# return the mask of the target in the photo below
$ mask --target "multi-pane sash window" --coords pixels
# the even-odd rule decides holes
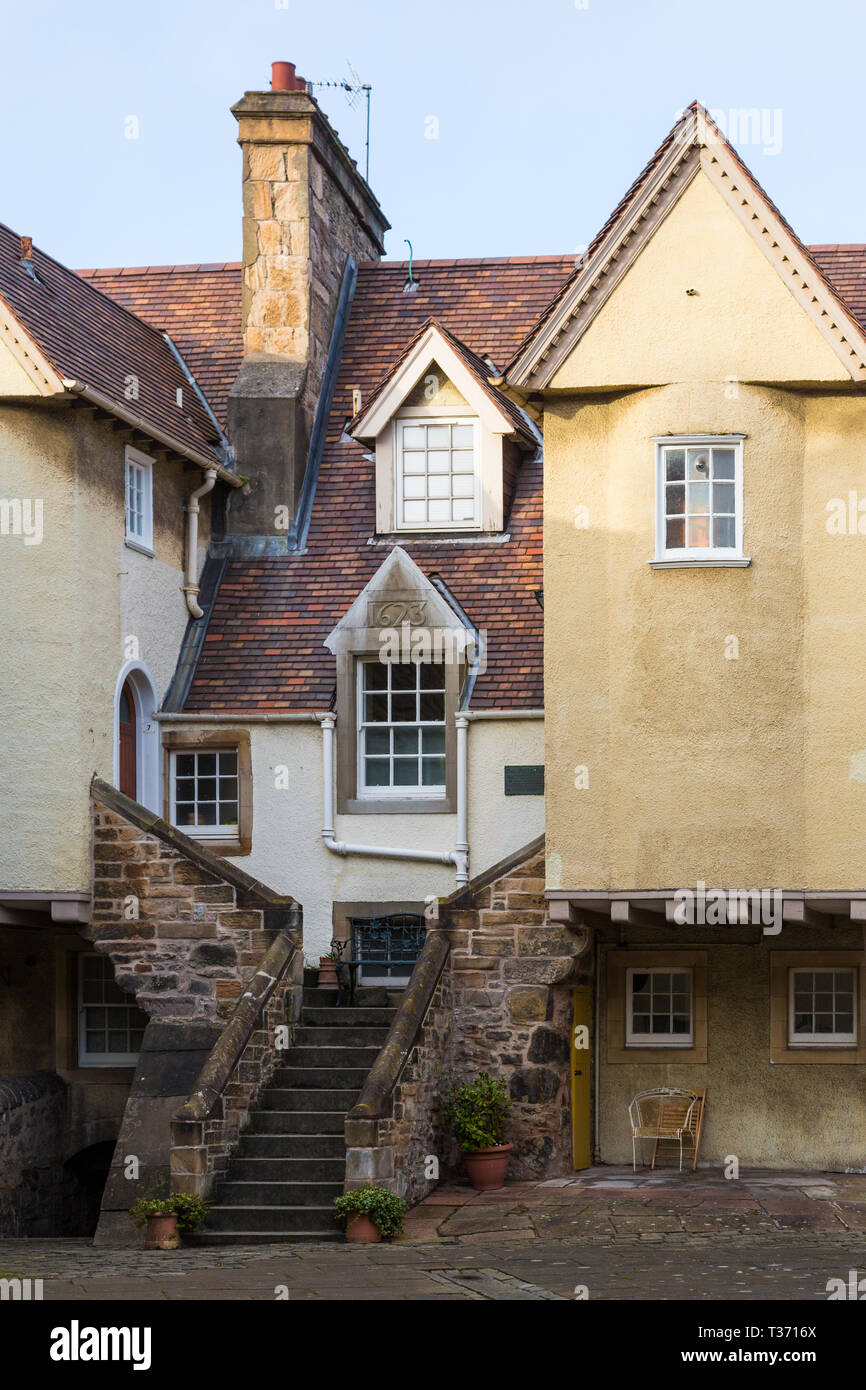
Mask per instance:
[[[79,1066],[114,1066],[135,1064],[148,1020],[130,996],[120,989],[114,978],[110,961],[104,956],[82,953],[78,963],[79,1047]]]
[[[796,969],[789,970],[789,1045],[827,1046],[832,1045],[851,1045],[857,1043],[856,1016],[856,971],[852,968],[830,969]]]
[[[359,794],[368,796],[409,795],[440,796],[446,793],[445,663],[390,663],[372,660],[359,662]]]
[[[399,527],[413,529],[445,529],[475,526],[479,521],[475,450],[475,425],[465,420],[437,420],[429,422],[397,420],[396,513]]]
[[[717,442],[702,441],[666,443],[658,445],[658,557],[706,559],[739,556],[742,549],[742,508],[741,441],[724,439]]]
[[[693,1039],[693,979],[691,970],[678,970],[669,967],[632,968],[627,971],[627,1046],[691,1046]]]
[[[179,751],[173,753],[171,786],[173,823],[179,828],[189,831],[197,837],[213,836],[224,838],[237,834],[239,793],[238,753],[236,748],[193,752]]]
[[[152,509],[152,460],[135,449],[127,448],[125,458],[125,484],[126,540],[146,548],[152,548],[153,540]]]

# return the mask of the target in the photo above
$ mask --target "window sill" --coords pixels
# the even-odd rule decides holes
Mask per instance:
[[[124,542],[127,547],[150,558],[155,558],[155,553],[154,549],[136,540],[126,537]]]
[[[176,827],[184,833],[189,835],[198,845],[216,855],[233,858],[251,854],[251,843],[237,838],[233,839],[223,839],[216,837],[200,836],[189,830],[182,827]]]
[[[730,558],[712,557],[705,558],[655,559],[648,562],[651,568],[659,569],[725,568],[729,567],[738,568],[748,567],[751,563],[750,557],[735,556]]]
[[[353,798],[347,799],[344,806],[339,809],[339,813],[350,815],[381,814],[394,814],[407,815],[435,813],[440,814],[452,814],[455,809],[453,798],[424,799],[425,798]]]

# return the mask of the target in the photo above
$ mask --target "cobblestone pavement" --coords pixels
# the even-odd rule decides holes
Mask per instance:
[[[744,1175],[735,1183],[710,1174],[631,1174],[630,1170],[599,1169],[567,1179],[509,1185],[497,1193],[477,1194],[466,1188],[440,1188],[410,1214],[401,1240],[372,1247],[323,1242],[259,1247],[190,1248],[168,1253],[92,1247],[87,1240],[0,1240],[0,1277],[42,1278],[45,1300],[271,1300],[281,1297],[296,1300],[573,1300],[576,1296],[609,1300],[827,1300],[827,1281],[866,1271],[866,1175],[766,1173]]]

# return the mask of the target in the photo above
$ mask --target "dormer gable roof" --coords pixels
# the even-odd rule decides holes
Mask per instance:
[[[522,446],[534,452],[539,439],[523,410],[491,381],[491,367],[434,318],[429,318],[414,335],[402,353],[348,426],[348,434],[362,442],[370,443],[379,435],[432,365],[437,364],[493,433],[515,437]]]

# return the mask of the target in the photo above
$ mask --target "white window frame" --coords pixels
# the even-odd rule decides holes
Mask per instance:
[[[657,966],[631,966],[626,968],[626,1047],[639,1048],[681,1048],[686,1049],[694,1047],[695,1017],[695,992],[694,969],[690,966],[661,965]],[[668,974],[685,974],[689,980],[689,1003],[690,1025],[688,1034],[678,1033],[653,1034],[635,1033],[633,1026],[633,978],[634,974]]]
[[[365,779],[364,730],[368,727],[376,727],[389,730],[399,727],[399,723],[372,723],[368,726],[364,718],[364,666],[378,664],[373,658],[359,658],[356,664],[356,725],[357,799],[370,800],[390,799],[441,800],[447,795],[447,783],[415,786],[367,786]],[[441,728],[446,741],[446,751],[439,755],[446,764],[446,782],[447,776],[447,686],[443,681],[443,696],[444,716],[442,721],[406,721],[404,727],[420,729],[429,728]],[[388,757],[392,777],[394,756],[392,752]],[[426,663],[414,663],[420,666]]]
[[[743,453],[744,435],[696,435],[656,436],[653,441],[655,445],[655,557],[651,563],[656,567],[702,567],[746,566],[751,562],[743,553]],[[702,447],[730,448],[734,450],[735,526],[735,545],[731,547],[692,547],[668,548],[666,541],[666,498],[665,451],[670,448],[684,449]]]
[[[225,746],[179,747],[171,749],[169,763],[170,791],[170,812],[171,824],[194,839],[211,839],[225,841],[240,840],[240,798],[241,784],[240,751],[237,745],[227,744]],[[177,806],[176,789],[177,777],[176,764],[178,756],[201,756],[222,753],[234,754],[236,758],[236,769],[237,795],[235,799],[238,809],[238,818],[234,824],[221,824],[207,825],[189,824],[179,825],[177,819]],[[217,785],[217,817],[220,803],[219,790]],[[214,777],[219,777],[219,762]],[[196,797],[195,804],[197,814],[199,801]],[[199,775],[197,771],[195,775],[197,785]]]
[[[788,1047],[793,1048],[849,1048],[858,1046],[859,982],[859,972],[854,965],[802,966],[793,965],[788,968]],[[830,974],[834,976],[841,973],[853,975],[852,1021],[854,1026],[850,1033],[814,1033],[806,1034],[794,1032],[795,1014],[795,975],[804,975]],[[836,991],[834,982],[833,997],[835,1002]],[[813,997],[817,991],[811,989]],[[819,1012],[813,1008],[812,1013]]]
[[[392,421],[392,448],[394,483],[393,499],[395,531],[419,533],[432,532],[476,531],[482,530],[481,503],[481,438],[480,423],[477,416],[451,411],[444,413],[435,410],[400,411]],[[473,498],[473,518],[459,521],[420,522],[407,522],[403,520],[403,461],[402,430],[407,427],[441,426],[467,426],[473,430],[472,452],[474,485]]]
[[[126,446],[125,453],[124,484],[125,540],[127,545],[153,555],[153,459],[131,446]],[[131,479],[135,473],[142,475],[142,492],[141,535],[130,529],[130,511],[129,500]]]
[[[77,953],[76,969],[77,973],[77,986],[76,991],[78,1019],[78,1064],[79,1068],[96,1067],[126,1067],[136,1065],[140,1052],[128,1053],[100,1053],[88,1052],[86,1046],[86,1008],[118,1009],[139,1008],[133,996],[129,996],[129,1002],[123,1005],[113,1004],[84,1004],[84,962],[88,959],[106,959],[95,952],[82,951]],[[111,1032],[110,1027],[106,1031]]]

